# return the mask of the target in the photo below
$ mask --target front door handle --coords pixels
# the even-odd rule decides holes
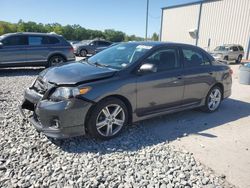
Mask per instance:
[[[210,75],[213,75],[213,72],[209,72]]]

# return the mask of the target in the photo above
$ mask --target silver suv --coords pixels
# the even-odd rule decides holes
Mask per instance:
[[[6,67],[29,66],[44,66],[48,67],[63,62],[67,61],[76,60],[73,52],[73,48],[62,36],[52,33],[31,33],[25,32],[23,33],[11,33],[0,36],[0,67]]]
[[[216,60],[233,61],[237,62],[235,63],[240,63],[244,55],[244,50],[242,46],[241,45],[229,44],[227,45],[217,46],[211,54]]]

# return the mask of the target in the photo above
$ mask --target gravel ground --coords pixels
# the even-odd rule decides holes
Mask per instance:
[[[37,133],[30,123],[22,120],[18,115],[17,106],[21,101],[24,88],[28,87],[32,82],[41,69],[2,69],[0,72],[0,187],[98,187],[102,188],[107,187],[158,187],[162,188],[179,187],[234,187],[227,183],[224,175],[217,175],[210,169],[206,167],[194,159],[192,153],[170,146],[166,140],[161,140],[152,135],[143,124],[143,122],[136,126],[131,126],[125,129],[123,133],[118,137],[109,141],[98,141],[88,138],[81,137],[60,141],[52,142],[42,134]]]

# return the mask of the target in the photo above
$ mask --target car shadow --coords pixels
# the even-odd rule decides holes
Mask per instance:
[[[213,113],[206,113],[196,110],[186,111],[167,115],[139,122],[137,125],[129,126],[117,137],[107,141],[102,141],[84,137],[80,137],[69,139],[55,141],[56,145],[60,147],[63,151],[71,153],[86,153],[91,152],[103,154],[114,152],[121,152],[136,151],[149,146],[173,141],[183,136],[194,134],[201,136],[209,137],[211,139],[216,139],[218,135],[214,135],[204,132],[209,129],[223,125],[228,125],[232,122],[250,115],[250,103],[245,102],[233,99],[228,99],[223,102],[219,110]]]
[[[29,67],[25,68],[21,67],[23,68],[0,68],[0,77],[13,76],[35,76],[39,74],[43,69],[44,71],[44,68],[42,67]]]

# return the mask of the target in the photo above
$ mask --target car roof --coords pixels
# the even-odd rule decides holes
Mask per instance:
[[[198,48],[200,47],[189,44],[182,43],[170,42],[153,41],[130,41],[127,43],[132,43],[140,45],[146,45],[154,47],[161,46],[168,46],[166,45],[185,47],[183,46],[187,47],[191,47]]]
[[[218,45],[221,46],[229,47],[236,46],[241,46],[242,48],[242,45],[236,44],[224,44],[222,45]]]
[[[50,36],[61,36],[53,32],[49,33],[45,33],[33,32],[17,32],[15,33],[8,33],[1,36],[5,36],[18,35],[44,35],[47,36],[45,35]]]

